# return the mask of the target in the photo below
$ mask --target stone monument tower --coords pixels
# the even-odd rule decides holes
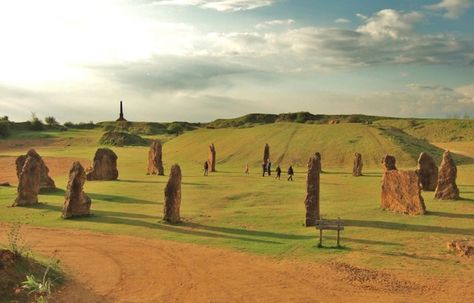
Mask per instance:
[[[121,100],[120,103],[120,113],[119,118],[115,121],[128,121],[124,118],[123,109],[123,105]]]

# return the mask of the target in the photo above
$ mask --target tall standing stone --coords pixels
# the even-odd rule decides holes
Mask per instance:
[[[420,181],[422,189],[426,191],[435,191],[437,185],[438,177],[438,168],[435,162],[431,156],[424,152],[422,152],[419,157],[418,162],[418,168],[416,171],[420,177]]]
[[[268,143],[266,143],[264,149],[263,163],[265,164],[265,168],[270,159],[270,147]]]
[[[47,190],[52,190],[56,189],[55,183],[53,179],[49,175],[49,169],[46,165],[42,158],[34,149],[30,149],[26,155],[19,156],[16,160],[16,171],[18,179],[20,179],[20,174],[28,156],[35,158],[40,168],[40,191]]]
[[[83,167],[80,163],[76,161],[70,170],[69,175],[69,180],[67,186],[67,190],[65,196],[65,200],[62,212],[62,217],[66,219],[71,217],[82,216],[90,215],[91,199],[84,193],[83,188],[84,184],[86,180],[86,175],[85,171]]]
[[[307,192],[305,201],[306,217],[305,226],[315,226],[316,222],[320,217],[319,205],[320,191],[320,162],[317,156],[315,155],[310,158],[308,162],[307,182]]]
[[[115,180],[118,178],[117,161],[118,157],[111,149],[105,148],[100,148],[96,151],[92,166],[87,173],[86,177],[88,181],[97,180]]]
[[[443,157],[438,173],[438,180],[436,189],[435,194],[435,199],[448,200],[454,200],[459,199],[459,190],[456,184],[457,172],[457,168],[454,161],[451,156],[450,151],[444,151]]]
[[[362,170],[363,166],[362,155],[359,153],[357,151],[354,155],[353,174],[354,177],[362,176]]]
[[[36,157],[28,155],[25,160],[24,164],[19,175],[19,182],[17,190],[17,198],[12,206],[23,206],[34,205],[38,203],[38,195],[40,190],[41,170],[41,164]]]
[[[322,170],[322,157],[320,153],[318,151],[317,153],[316,151],[315,156],[318,162],[319,167],[319,171],[320,173],[324,172]]]
[[[418,174],[414,171],[407,171],[389,170],[384,172],[382,183],[381,203],[381,207],[390,211],[412,215],[421,215],[425,214],[426,210],[423,198],[421,195],[421,189]]]
[[[151,144],[148,156],[148,174],[157,175],[164,175],[164,171],[162,159],[162,145],[160,141],[158,140],[153,140]]]
[[[381,162],[383,166],[385,171],[396,170],[397,170],[396,165],[396,158],[393,156],[387,154],[383,157]]]
[[[174,224],[180,222],[180,216],[181,194],[181,184],[182,176],[180,167],[177,163],[171,167],[171,169],[168,182],[165,188],[164,216],[164,220],[170,223]]]
[[[209,170],[212,172],[216,172],[216,167],[215,169],[216,163],[216,152],[215,145],[212,143],[213,144],[209,145],[209,151],[208,160]]]

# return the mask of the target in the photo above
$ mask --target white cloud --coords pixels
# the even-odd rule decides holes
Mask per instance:
[[[262,7],[269,6],[275,3],[277,0],[159,0],[157,1],[153,1],[150,5],[167,5],[190,6],[195,6],[203,8],[212,9],[219,11],[239,11],[250,10]]]
[[[423,14],[416,12],[405,13],[391,9],[385,9],[378,12],[372,17],[365,19],[365,24],[361,26],[357,29],[358,32],[365,33],[376,39],[380,39],[388,37],[395,39],[411,34],[415,24],[423,19]]]
[[[339,18],[337,19],[333,22],[340,24],[346,24],[351,22],[350,20],[343,18]]]
[[[272,20],[263,22],[256,25],[255,27],[258,29],[264,29],[277,25],[285,25],[287,26],[292,24],[295,23],[295,20],[291,19],[275,19],[277,20]]]
[[[457,18],[469,9],[474,6],[474,1],[472,0],[442,0],[442,1],[436,4],[426,6],[426,8],[433,10],[442,11],[444,11],[444,17],[448,18],[453,19]]]

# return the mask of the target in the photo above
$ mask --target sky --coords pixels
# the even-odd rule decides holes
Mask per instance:
[[[16,121],[28,120],[34,112],[38,117],[53,116],[61,122],[80,122],[113,120],[118,117],[119,101],[123,99],[126,119],[134,121],[181,121],[204,122],[220,118],[230,118],[253,112],[272,113],[304,111],[326,114],[349,114],[356,113],[387,116],[440,118],[468,115],[474,118],[474,0],[366,0],[80,0],[20,0],[0,2],[0,115],[6,115]]]

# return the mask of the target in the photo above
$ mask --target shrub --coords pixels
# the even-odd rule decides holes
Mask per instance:
[[[0,137],[8,137],[10,134],[10,123],[7,118],[7,120],[0,120]]]
[[[34,131],[40,131],[44,129],[44,125],[42,121],[37,117],[35,113],[32,113],[32,117],[30,121],[30,129]]]
[[[170,134],[180,135],[181,134],[184,132],[184,129],[182,125],[178,123],[174,122],[172,123],[170,123],[167,127],[167,132]]]
[[[102,137],[100,138],[99,143],[103,145],[122,146],[144,146],[148,145],[148,140],[144,139],[138,135],[124,132],[113,131],[109,131],[104,133]]]
[[[51,126],[55,126],[59,125],[59,124],[55,118],[56,117],[50,116],[46,117],[45,116],[45,121],[47,125]]]

